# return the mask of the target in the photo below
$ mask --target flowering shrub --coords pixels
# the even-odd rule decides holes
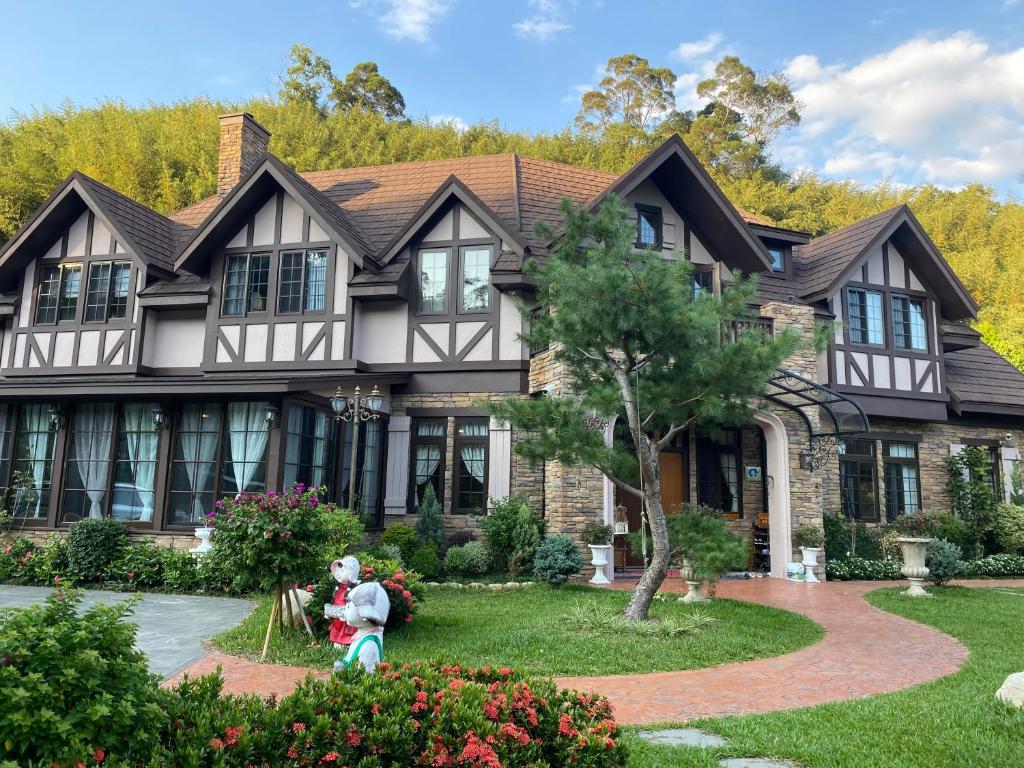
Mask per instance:
[[[269,589],[283,583],[300,582],[323,565],[326,553],[331,543],[324,512],[335,512],[335,506],[321,502],[322,490],[297,484],[289,493],[241,494],[235,498],[217,502],[214,511],[209,514],[209,524],[213,527],[211,559],[215,560],[229,573],[233,574],[233,584],[236,589],[243,590],[256,588]]]
[[[162,765],[213,765],[230,768],[254,765],[296,766],[417,765],[492,768],[524,768],[541,765],[616,768],[626,765],[626,752],[607,700],[593,695],[558,690],[551,681],[523,678],[510,669],[475,669],[419,663],[394,668],[385,663],[370,675],[357,666],[325,681],[309,678],[276,705],[251,697],[217,697],[220,682],[214,677],[185,682],[173,691],[164,749],[155,762]]]
[[[964,578],[996,578],[1024,576],[1024,556],[1008,554],[997,554],[970,561],[961,564],[961,573]]]
[[[900,571],[901,563],[895,560],[871,560],[855,557],[851,557],[844,560],[831,560],[827,562],[826,568],[827,578],[834,580],[898,580],[903,578]]]

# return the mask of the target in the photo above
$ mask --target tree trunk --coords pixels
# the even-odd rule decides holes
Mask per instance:
[[[651,561],[637,585],[623,615],[628,619],[634,621],[645,621],[648,617],[649,609],[655,595],[666,577],[670,563],[670,548],[665,515],[662,500],[660,482],[659,451],[644,434],[642,441],[642,475],[644,483],[643,491],[648,523],[651,531],[653,550]]]

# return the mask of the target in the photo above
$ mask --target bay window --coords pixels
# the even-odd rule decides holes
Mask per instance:
[[[447,419],[417,419],[412,422],[412,490],[410,504],[414,512],[422,502],[427,488],[433,487],[435,496],[443,506],[444,500],[444,486]]]
[[[323,248],[304,251],[285,251],[281,253],[278,304],[278,314],[296,314],[302,312],[324,311],[326,298],[327,252]]]
[[[86,295],[85,322],[101,322],[113,319],[123,319],[126,315],[130,284],[131,262],[99,262],[90,264]]]
[[[917,445],[911,442],[892,442],[884,441],[883,446],[883,461],[887,520],[893,520],[900,515],[916,513],[920,508],[920,494]]]
[[[741,517],[742,512],[740,482],[740,453],[741,447],[739,430],[723,430],[717,435],[698,436],[696,444],[697,456],[697,497],[700,504],[720,511],[724,517],[736,519]]]
[[[423,314],[448,314],[448,276],[450,252],[446,249],[420,250],[419,257],[418,282],[418,313]]]
[[[473,513],[487,508],[487,484],[489,425],[487,417],[456,419],[454,453],[455,467],[454,512],[459,513]]]
[[[465,313],[472,312],[485,312],[489,310],[490,302],[490,273],[491,249],[487,247],[473,247],[461,249],[461,288],[460,311]]]
[[[266,310],[269,282],[270,254],[254,254],[232,255],[226,258],[222,310],[223,316],[243,316],[249,312],[261,312]]]
[[[856,344],[863,344],[882,345],[884,341],[884,326],[882,306],[882,294],[878,292],[852,288],[847,290],[847,318],[850,342]]]
[[[925,318],[925,304],[923,299],[894,295],[892,299],[892,311],[894,344],[897,349],[928,351],[927,334],[927,324]]]
[[[35,323],[39,325],[53,324],[63,321],[74,320],[76,316],[81,278],[82,264],[59,264],[44,266],[41,271],[38,284]]]
[[[283,482],[283,490],[291,489],[297,482],[309,487],[327,486],[333,491],[333,461],[336,455],[335,441],[335,417],[326,410],[305,405],[292,404],[288,409]]]
[[[849,519],[865,521],[878,521],[878,510],[876,486],[875,444],[870,440],[848,440],[838,445],[840,472],[840,498],[843,514]]]

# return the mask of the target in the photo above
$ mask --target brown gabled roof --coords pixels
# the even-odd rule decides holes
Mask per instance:
[[[998,412],[1024,415],[1024,374],[993,350],[983,343],[976,347],[947,353],[944,357],[947,387],[951,397],[951,407],[958,413],[981,412],[992,413],[994,405]]]
[[[799,283],[802,287],[803,295],[811,295],[827,291],[841,275],[871,244],[901,210],[902,205],[861,220],[828,234],[815,238],[805,245],[794,247]]]

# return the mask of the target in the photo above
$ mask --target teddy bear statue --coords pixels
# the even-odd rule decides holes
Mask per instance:
[[[383,659],[383,639],[384,629],[390,609],[390,602],[387,592],[379,583],[371,581],[359,584],[348,593],[344,616],[345,622],[356,629],[352,641],[344,658],[333,665],[335,673],[358,663],[368,672],[372,672]]]
[[[360,563],[354,556],[347,556],[338,560],[333,561],[328,568],[338,585],[332,597],[332,602],[324,605],[324,617],[332,620],[329,631],[329,638],[336,648],[350,645],[357,629],[344,621],[345,608],[349,591],[360,583]]]

